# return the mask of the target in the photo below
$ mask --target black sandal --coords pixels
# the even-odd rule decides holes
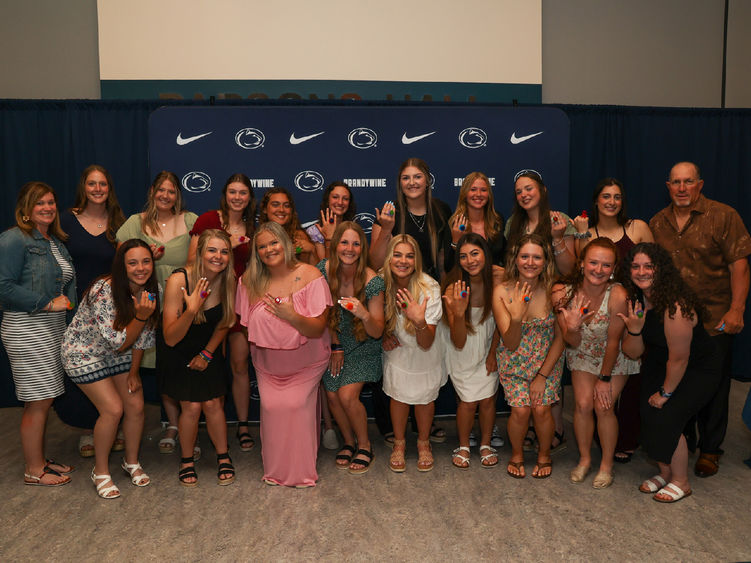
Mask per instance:
[[[248,421],[239,421],[238,424],[238,429],[236,435],[237,439],[238,439],[241,451],[246,452],[252,450],[255,445],[255,442],[247,430],[248,426]],[[239,430],[244,427],[246,430],[242,432]]]
[[[191,464],[191,466],[180,469],[178,476],[180,484],[186,487],[194,487],[198,485],[197,474],[195,470],[193,457],[182,457],[180,461],[181,464]],[[185,480],[190,478],[194,478],[197,480],[190,482]]]
[[[228,452],[223,453],[225,454],[218,454],[217,457],[218,466],[217,479],[218,484],[223,486],[233,483],[235,479],[235,470]],[[229,460],[223,463],[222,460]],[[221,478],[224,476],[229,476],[225,478]]]
[[[365,456],[369,459],[358,459],[356,458],[352,460],[351,464],[357,464],[359,467],[353,469],[350,465],[349,470],[348,468],[350,474],[354,474],[356,475],[366,473],[370,468],[370,466],[374,458],[375,457],[371,447],[370,451],[362,449],[358,449],[355,455],[358,456]]]
[[[535,450],[537,442],[537,437],[535,428],[533,426],[529,426],[526,434],[523,441],[523,451],[527,452]]]
[[[336,457],[336,464],[337,468],[342,469],[348,469],[350,463],[355,453],[355,447],[349,444],[344,444]],[[348,451],[350,454],[343,454],[344,451]],[[344,463],[340,463],[341,460]]]

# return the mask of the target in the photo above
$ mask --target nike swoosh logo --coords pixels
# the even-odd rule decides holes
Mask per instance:
[[[186,145],[194,141],[211,134],[212,132],[205,133],[190,137],[183,138],[180,131],[176,139],[176,143],[181,146]]]
[[[325,133],[325,131],[301,137],[296,137],[294,131],[291,135],[289,139],[290,144],[295,145],[302,143],[321,135]]]
[[[516,136],[515,132],[511,134],[510,141],[513,144],[519,144],[524,142],[543,133],[544,131],[539,132],[528,135],[520,137]]]
[[[411,144],[415,142],[425,138],[436,133],[435,131],[428,133],[424,134],[413,137],[408,137],[405,131],[403,135],[402,140],[401,140],[403,144]]]

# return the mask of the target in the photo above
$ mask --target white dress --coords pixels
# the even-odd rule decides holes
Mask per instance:
[[[424,350],[418,346],[416,336],[408,334],[404,329],[404,315],[399,313],[395,333],[401,345],[390,351],[383,351],[383,390],[390,397],[405,404],[428,404],[437,398],[440,388],[446,380],[443,359],[443,352],[440,340],[437,334],[430,349]],[[442,308],[439,284],[432,278],[423,273],[422,281],[430,287],[428,294],[429,300],[426,308],[425,319],[428,324],[439,325],[442,314]],[[425,296],[421,295],[418,300],[419,304],[424,301]]]
[[[475,329],[475,334],[468,333],[463,349],[457,349],[450,340],[450,328],[441,322],[440,332],[445,352],[446,367],[450,375],[453,386],[462,402],[467,402],[477,401],[494,396],[499,386],[499,379],[498,372],[489,373],[486,368],[486,361],[491,345],[494,332],[496,327],[494,317],[491,311],[486,319],[481,323],[483,307],[473,307],[471,314],[472,323]]]

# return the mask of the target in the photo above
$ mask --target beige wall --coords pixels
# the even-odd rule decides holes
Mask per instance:
[[[286,0],[277,3],[266,0],[159,0],[98,0],[100,77],[107,80],[157,79],[361,80],[508,83],[541,84],[541,0],[478,0],[460,3],[453,0],[330,0],[316,3],[309,0]]]

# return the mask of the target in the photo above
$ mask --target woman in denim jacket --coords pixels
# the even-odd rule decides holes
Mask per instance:
[[[50,186],[41,182],[29,182],[22,187],[17,200],[15,215],[17,225],[0,234],[0,302],[3,312],[0,334],[10,361],[17,399],[25,403],[21,423],[21,438],[25,461],[25,485],[57,486],[70,483],[71,466],[46,459],[44,453],[44,435],[47,417],[54,398],[64,392],[60,347],[66,324],[66,312],[74,308],[75,278],[71,258],[62,242],[67,237],[60,227],[56,194]]]

